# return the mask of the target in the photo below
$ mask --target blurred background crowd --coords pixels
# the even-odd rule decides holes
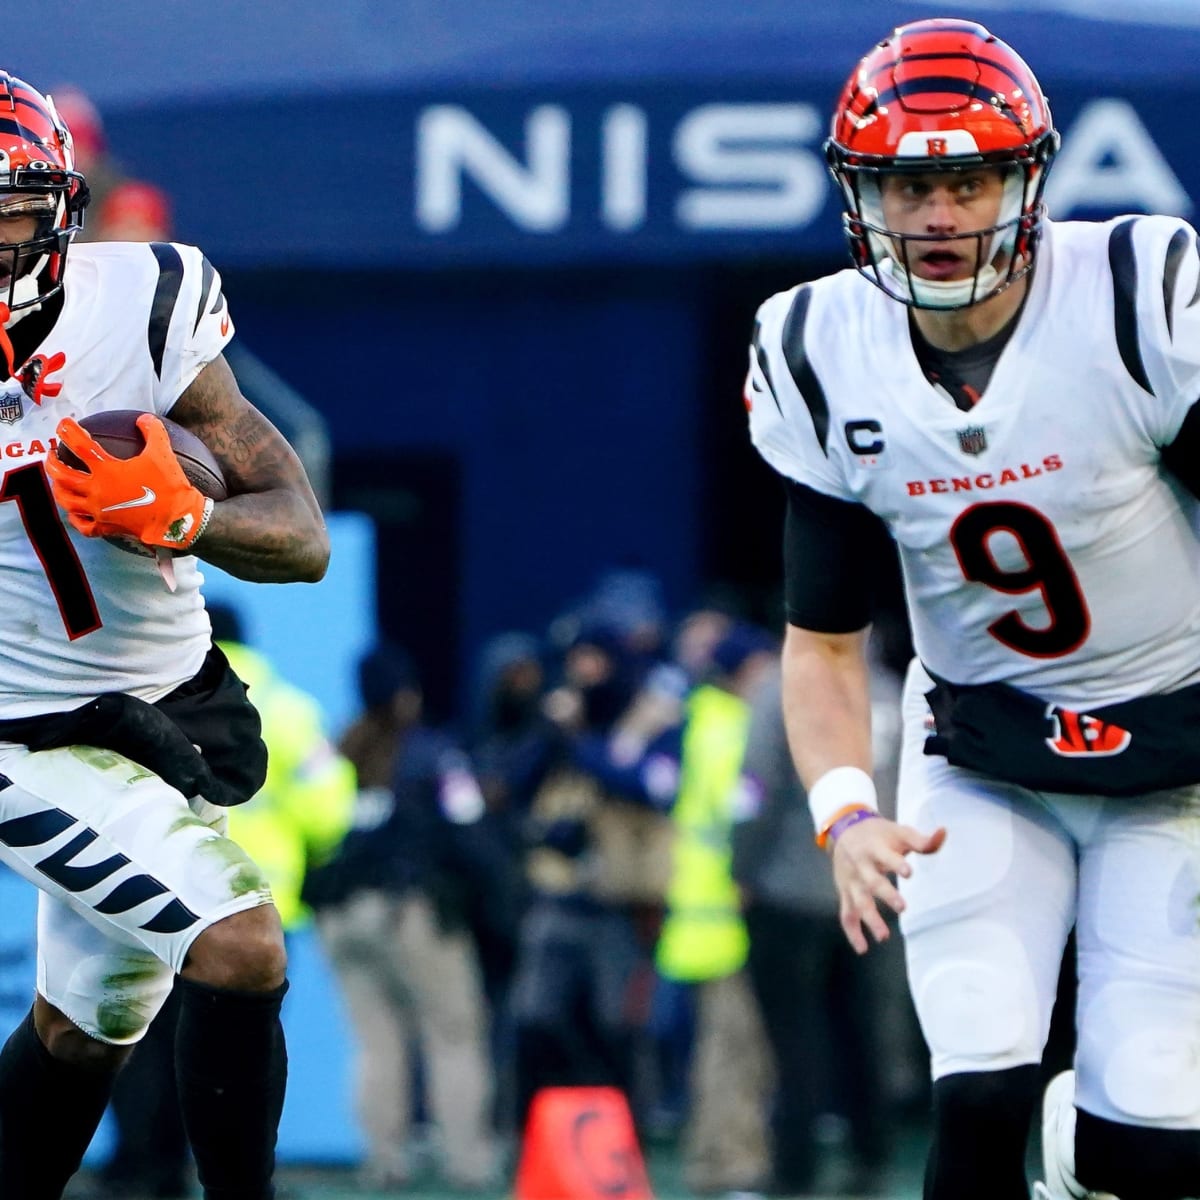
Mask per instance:
[[[858,960],[841,936],[826,858],[816,847],[785,741],[780,709],[777,630],[750,620],[729,595],[709,597],[683,614],[670,614],[653,572],[616,567],[542,631],[506,630],[487,642],[476,663],[470,710],[461,722],[434,725],[424,711],[424,686],[410,652],[393,641],[372,646],[356,664],[361,710],[336,743],[353,776],[332,770],[319,725],[300,754],[309,788],[271,841],[303,845],[306,869],[275,888],[310,909],[356,1033],[356,1111],[367,1143],[359,1177],[366,1187],[400,1190],[434,1177],[459,1190],[494,1190],[511,1172],[534,1097],[546,1087],[611,1086],[623,1092],[642,1142],[679,1144],[686,1187],[696,1195],[881,1191],[896,1118],[917,1115],[926,1101],[921,1051],[893,942],[873,958]],[[875,724],[881,781],[889,789],[898,749],[898,671],[904,662],[905,629],[884,621],[876,636]],[[233,837],[244,837],[244,825],[266,801],[262,795],[234,816]],[[231,637],[226,609],[217,607],[217,633]],[[284,915],[301,923],[306,913],[288,904]]]
[[[55,94],[94,194],[84,237],[195,242],[221,271],[239,334],[228,354],[243,389],[297,446],[331,519],[356,518],[356,551],[336,542],[325,608],[269,588],[230,598],[214,578],[216,630],[265,713],[273,776],[233,829],[269,871],[295,946],[316,946],[346,1025],[360,1182],[396,1192],[436,1179],[461,1191],[500,1192],[509,1180],[533,1097],[546,1086],[616,1086],[645,1145],[676,1145],[690,1193],[881,1192],[899,1129],[924,1117],[928,1076],[895,939],[858,961],[841,939],[826,859],[816,848],[778,714],[782,494],[749,445],[739,398],[755,308],[769,293],[846,265],[837,214],[819,154],[829,108],[849,66],[894,24],[932,14],[905,0],[861,0],[853,9],[753,0],[683,9],[664,0],[614,0],[566,8],[540,0],[366,0],[350,4],[160,6],[147,0],[95,0],[85,17],[65,0],[16,11],[6,68]],[[1054,216],[1190,211],[1200,186],[1188,113],[1199,99],[1200,24],[1192,0],[961,1],[953,15],[976,16],[1027,55],[1068,138],[1049,192]],[[191,1176],[172,1104],[168,1033],[153,1033],[124,1076],[108,1145],[91,1160],[108,1195],[184,1196]],[[893,791],[898,677],[911,650],[891,562],[874,632],[876,760],[884,805]],[[0,918],[0,965],[19,963],[21,931]],[[315,1106],[319,1098],[295,1089],[289,1107]]]
[[[214,633],[262,709],[272,768],[263,792],[231,814],[231,832],[267,870],[289,935],[311,930],[333,973],[352,1033],[354,1106],[365,1144],[354,1178],[366,1191],[388,1193],[432,1186],[492,1195],[512,1176],[534,1098],[545,1087],[619,1088],[641,1145],[675,1146],[690,1194],[881,1194],[897,1121],[919,1120],[927,1100],[921,1044],[904,987],[897,942],[859,960],[841,937],[826,857],[816,846],[786,743],[780,709],[777,628],[750,620],[731,595],[716,594],[672,615],[652,571],[612,568],[544,630],[506,630],[487,642],[476,663],[470,710],[460,722],[434,723],[425,711],[423,679],[409,650],[388,639],[371,646],[356,663],[359,712],[335,738],[318,700],[292,685],[250,644],[237,609],[213,603]],[[172,1101],[172,1007],[166,1008],[121,1080],[114,1106],[118,1137],[98,1176],[102,1195],[188,1196],[190,1174],[185,1144]],[[886,618],[875,634],[874,717],[884,805],[890,803],[898,745],[899,672],[906,659],[906,629]]]

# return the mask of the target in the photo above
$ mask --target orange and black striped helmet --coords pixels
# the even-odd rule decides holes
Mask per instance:
[[[854,264],[891,296],[918,307],[955,308],[978,302],[1004,289],[1032,268],[1044,208],[1042,198],[1047,171],[1059,144],[1048,104],[1032,71],[1015,51],[974,21],[931,18],[898,27],[859,61],[841,93],[825,146],[827,162],[843,196],[846,232]],[[902,172],[971,170],[996,167],[1006,174],[1006,199],[1000,221],[979,244],[979,272],[963,286],[921,282],[909,272],[903,236],[885,228],[877,201],[880,176],[887,171]]]
[[[0,70],[0,216],[35,216],[38,222],[33,237],[16,244],[0,244],[0,299],[14,313],[38,304],[60,289],[69,241],[80,228],[88,196],[85,178],[76,170],[71,135],[49,96],[42,94],[22,80]]]

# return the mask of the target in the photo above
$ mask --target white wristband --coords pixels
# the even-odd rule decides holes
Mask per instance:
[[[876,788],[870,775],[859,767],[841,766],[829,770],[819,777],[808,792],[808,802],[815,828],[818,832],[826,828],[839,813],[851,808],[862,807],[878,812]]]

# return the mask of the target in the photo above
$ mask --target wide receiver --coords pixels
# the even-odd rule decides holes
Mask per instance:
[[[261,872],[224,834],[220,807],[250,798],[262,782],[266,752],[243,686],[211,643],[197,556],[249,580],[318,580],[326,570],[329,548],[321,513],[297,458],[277,431],[241,396],[221,353],[232,329],[218,274],[196,248],[172,244],[71,244],[86,203],[86,182],[75,170],[70,136],[48,96],[0,71],[0,418],[8,426],[0,475],[0,860],[39,887],[37,994],[30,1015],[0,1050],[0,1195],[18,1200],[56,1200],[77,1168],[105,1107],[113,1077],[178,978],[181,1000],[177,1053],[183,1114],[207,1200],[269,1200],[287,1061],[279,1018],[287,968],[279,920]],[[224,469],[230,498],[215,504],[187,483],[157,417],[168,414],[207,443]],[[127,462],[111,458],[77,424],[87,413],[138,408],[147,448]],[[134,538],[148,549],[147,557],[116,549],[106,537]],[[73,470],[53,452],[60,439],[85,465]],[[174,590],[167,583],[154,554],[172,559]]]
[[[1014,51],[973,22],[943,19],[901,26],[860,60],[839,100],[827,149],[855,268],[772,297],[759,309],[746,392],[753,440],[787,485],[785,707],[790,741],[822,844],[830,849],[845,935],[860,953],[889,934],[882,910],[900,912],[913,997],[931,1051],[935,1118],[925,1200],[1017,1200],[1028,1196],[1024,1159],[1061,956],[1073,923],[1079,947],[1076,1069],[1046,1091],[1043,1196],[1114,1194],[1125,1200],[1200,1196],[1200,539],[1200,255],[1194,230],[1173,217],[1125,217],[1106,223],[1050,223],[1041,196],[1059,141],[1037,79]],[[865,641],[880,537],[898,543],[916,649],[904,698],[906,731],[896,823],[877,814],[871,769]]]

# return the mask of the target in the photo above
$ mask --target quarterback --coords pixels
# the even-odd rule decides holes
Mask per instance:
[[[1200,1196],[1200,523],[1200,257],[1195,230],[1178,218],[1129,216],[1102,223],[1049,221],[1041,197],[1059,142],[1039,83],[1018,54],[975,22],[936,18],[899,27],[858,62],[838,102],[825,152],[841,197],[853,268],[771,297],[758,312],[746,390],[753,443],[786,481],[784,708],[794,760],[808,791],[818,842],[830,851],[843,929],[859,953],[889,934],[885,911],[900,913],[911,989],[933,1064],[934,1126],[925,1200],[1026,1200],[1024,1163],[1061,957],[1072,925],[1079,941],[1076,1069],[1053,1080],[1043,1102],[1044,1197],[1120,1196],[1122,1200],[1171,1200]],[[872,781],[865,637],[871,614],[872,567],[887,536],[898,545],[917,656],[908,673],[897,821],[879,815]]]
[[[0,420],[6,424],[0,467],[0,861],[40,888],[36,995],[29,1015],[0,1049],[0,1195],[18,1200],[56,1200],[78,1167],[104,1110],[114,1076],[174,985],[180,992],[177,1056],[181,1107],[206,1200],[269,1200],[287,1068],[279,1009],[287,984],[281,925],[261,872],[224,834],[222,807],[251,798],[266,771],[258,717],[213,639],[200,591],[199,558],[251,580],[319,580],[330,553],[323,519],[300,463],[278,431],[242,397],[221,352],[233,332],[218,273],[196,248],[173,244],[97,243],[72,247],[87,200],[86,180],[75,170],[71,139],[49,96],[0,71]],[[205,441],[221,465],[230,495],[216,504],[187,481],[159,418],[167,415]],[[79,424],[89,414],[135,409],[146,447],[127,461],[110,456]],[[114,545],[110,538],[141,543],[144,555]],[[73,466],[56,454],[60,444],[74,452]]]

